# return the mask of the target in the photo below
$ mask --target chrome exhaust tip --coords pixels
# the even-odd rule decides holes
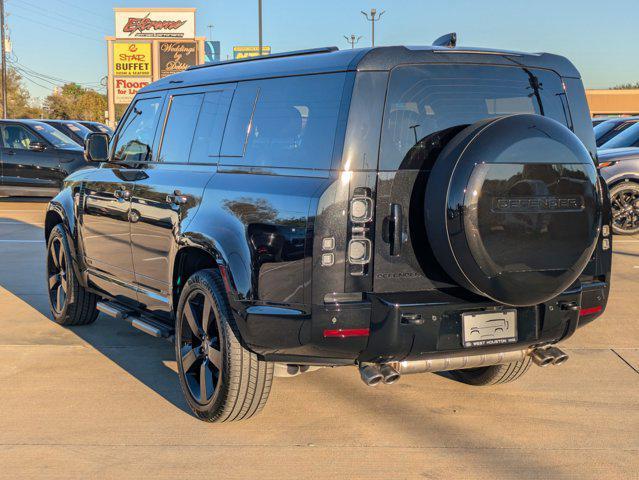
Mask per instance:
[[[555,356],[550,353],[551,348],[538,348],[533,350],[530,355],[533,361],[537,366],[544,367],[554,363]]]
[[[400,373],[392,366],[388,364],[383,364],[380,368],[380,372],[383,377],[383,384],[392,384],[396,382],[400,379]]]
[[[553,346],[547,349],[552,356],[553,354],[553,365],[560,365],[566,362],[569,358],[568,354],[558,348]]]
[[[384,380],[384,376],[382,374],[378,365],[373,364],[369,364],[364,366],[360,366],[359,370],[362,381],[368,386],[375,386]]]

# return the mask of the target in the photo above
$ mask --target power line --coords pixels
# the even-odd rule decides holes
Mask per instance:
[[[95,16],[103,20],[107,19],[106,18],[106,17],[100,14],[98,14],[91,10],[79,6],[65,0],[56,0],[57,2],[85,12]]]
[[[39,24],[49,28],[79,37],[100,43],[101,45],[103,41],[97,40],[97,39],[74,32],[59,28],[46,23],[35,20],[15,13],[11,14],[13,16]]]
[[[17,6],[33,10],[39,13],[46,12],[47,15],[52,15],[56,16],[60,18],[60,20],[53,18],[52,20],[69,22],[74,24],[79,27],[100,32],[102,34],[104,33],[105,29],[99,26],[81,21],[71,17],[54,12],[50,10],[44,9],[41,7],[25,0],[21,0],[20,3],[13,3],[13,6]]]

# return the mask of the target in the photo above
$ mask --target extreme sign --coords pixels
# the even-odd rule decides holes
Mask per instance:
[[[114,76],[133,76],[148,77],[152,75],[151,48],[151,43],[137,43],[114,43],[113,47],[114,55]]]

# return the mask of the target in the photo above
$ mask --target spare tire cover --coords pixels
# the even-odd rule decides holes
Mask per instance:
[[[463,287],[501,303],[516,306],[535,305],[551,299],[572,285],[586,266],[596,246],[600,225],[601,207],[596,168],[592,158],[578,137],[560,123],[540,115],[519,114],[483,120],[468,127],[451,140],[438,157],[429,177],[425,197],[425,210],[427,234],[435,256],[446,272]]]

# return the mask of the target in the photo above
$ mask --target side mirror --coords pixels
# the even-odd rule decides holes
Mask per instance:
[[[91,132],[86,138],[84,144],[84,157],[87,162],[104,162],[108,161],[108,153],[109,137],[107,134],[99,132]]]
[[[44,151],[47,147],[47,145],[43,142],[31,142],[29,145],[29,150],[34,151],[40,152]]]

